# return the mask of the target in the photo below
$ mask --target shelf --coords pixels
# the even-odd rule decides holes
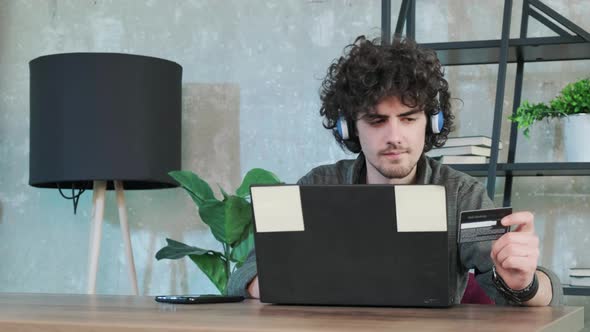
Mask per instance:
[[[564,295],[579,296],[590,296],[590,287],[583,286],[579,286],[563,285],[563,291]]]
[[[513,63],[517,62],[517,57],[520,53],[525,62],[557,61],[590,59],[590,42],[586,42],[583,38],[576,36],[570,37],[549,37],[527,38],[509,39],[509,46],[508,63]],[[421,46],[435,50],[439,59],[443,65],[449,66],[460,65],[499,64],[501,40],[483,40],[481,41],[447,42],[443,43],[427,43],[421,44]]]
[[[498,163],[497,168],[497,176],[502,177],[507,175],[518,176],[590,176],[590,162],[582,162],[568,163],[564,162],[560,163],[516,163],[510,164],[502,163]],[[485,177],[488,173],[489,164],[455,164],[450,166],[455,169],[473,176],[480,177]]]

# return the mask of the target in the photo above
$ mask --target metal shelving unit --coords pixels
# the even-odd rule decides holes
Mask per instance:
[[[526,38],[510,39],[507,58],[507,63],[530,62],[582,60],[588,59],[590,52],[590,44],[581,37],[577,36],[569,36],[567,37],[548,37]],[[498,64],[500,59],[501,51],[501,40],[483,40],[481,41],[474,41],[439,43],[422,43],[424,47],[436,50],[439,59],[445,66],[468,65]]]
[[[590,287],[584,286],[579,286],[563,285],[563,289],[564,295],[577,296],[590,296]]]
[[[503,206],[510,206],[513,177],[518,176],[590,176],[590,163],[523,163],[515,162],[517,139],[517,125],[513,122],[510,129],[510,138],[508,146],[508,157],[506,163],[498,163],[498,157],[507,64],[517,63],[513,107],[513,115],[521,103],[522,86],[524,71],[524,64],[528,62],[590,60],[590,34],[538,0],[523,0],[520,33],[520,37],[511,39],[509,35],[512,9],[512,0],[505,0],[504,4],[501,39],[435,43],[425,43],[420,45],[434,50],[443,65],[448,66],[494,64],[498,64],[498,74],[492,133],[490,164],[450,165],[456,169],[476,177],[487,177],[487,192],[489,197],[494,197],[497,177],[503,177],[505,181],[503,200]],[[406,36],[415,40],[415,16],[416,0],[402,0],[394,35],[401,36],[405,25]],[[527,37],[528,19],[533,18],[555,32],[559,36],[531,38]],[[391,36],[391,0],[382,0],[382,36]],[[565,295],[581,295],[590,296],[590,287],[582,287],[564,286]],[[384,42],[389,42],[389,38],[384,38]]]
[[[590,163],[586,162],[564,163],[531,163],[498,163],[496,175],[497,177],[522,176],[590,176]],[[488,173],[489,164],[458,164],[456,165],[450,165],[454,168],[475,177],[486,177]]]

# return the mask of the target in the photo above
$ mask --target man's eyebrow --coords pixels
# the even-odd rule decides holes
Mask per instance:
[[[366,119],[370,120],[377,119],[381,119],[388,118],[389,116],[376,113],[366,113],[362,115],[361,115],[359,119]]]
[[[371,112],[367,112],[360,116],[359,119],[373,120],[378,119],[384,119],[389,118],[389,115],[385,115],[377,113]],[[396,117],[403,117],[422,112],[422,109],[418,108],[416,108],[411,110],[397,115]]]
[[[422,112],[422,109],[418,108],[416,108],[406,112],[402,113],[396,116],[399,117],[403,117],[407,116],[421,112]]]

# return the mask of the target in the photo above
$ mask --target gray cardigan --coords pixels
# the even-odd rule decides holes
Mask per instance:
[[[466,289],[469,269],[474,269],[477,282],[491,299],[497,304],[509,304],[507,300],[498,292],[492,281],[491,241],[457,244],[457,232],[458,222],[461,211],[480,209],[493,208],[494,204],[488,197],[484,186],[474,178],[466,174],[455,170],[423,155],[418,162],[417,175],[417,184],[432,184],[445,186],[447,195],[447,216],[449,244],[449,256],[456,264],[451,267],[457,275],[457,279],[455,302],[459,304]],[[365,183],[366,179],[365,157],[362,153],[354,160],[342,160],[334,164],[316,167],[298,181],[298,184],[358,184]],[[244,264],[231,275],[228,285],[228,294],[233,295],[240,295],[248,297],[246,287],[256,275],[256,263],[255,254],[253,250]],[[550,278],[553,292],[553,297],[550,305],[560,305],[563,301],[563,293],[559,279],[551,270],[538,266],[538,270],[543,272]]]

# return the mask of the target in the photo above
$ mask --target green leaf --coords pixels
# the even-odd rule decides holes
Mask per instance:
[[[214,284],[221,294],[226,294],[226,287],[229,277],[228,272],[225,268],[225,259],[222,254],[218,252],[210,251],[209,253],[202,255],[189,255],[190,258],[209,279]]]
[[[200,208],[203,202],[210,200],[216,200],[213,192],[210,186],[203,180],[199,176],[192,172],[188,171],[173,171],[168,173],[171,177],[175,179],[189,194],[193,200]]]
[[[253,224],[250,224],[250,226],[246,228],[240,240],[236,242],[235,247],[231,251],[230,260],[237,263],[235,267],[240,267],[244,262],[248,255],[254,248],[254,241]]]
[[[250,203],[242,197],[235,196],[231,196],[226,205],[226,214],[227,222],[226,220],[227,244],[233,247],[237,241],[241,239],[242,235],[249,226],[252,225],[252,208]]]
[[[227,200],[228,199],[230,195],[218,184],[217,184],[224,198],[224,200]]]
[[[250,194],[249,190],[251,185],[258,184],[276,184],[281,183],[277,176],[273,173],[269,171],[259,168],[254,168],[245,175],[241,185],[236,191],[236,195],[242,197],[246,197]]]
[[[209,200],[203,202],[199,208],[198,212],[203,222],[209,226],[212,233],[215,238],[220,242],[224,243],[226,242],[225,221],[225,205],[227,201],[222,202],[215,200]]]
[[[239,240],[247,227],[252,224],[252,208],[250,203],[242,197],[235,196],[231,196],[226,205],[227,231],[228,244],[233,247],[238,240]]]
[[[243,198],[231,195],[224,202],[216,201],[205,201],[199,209],[199,214],[204,222],[209,226],[214,237],[219,241],[233,246],[240,238],[246,227],[251,224],[252,214],[250,203]]]
[[[180,242],[167,238],[166,240],[168,245],[162,248],[156,253],[155,257],[157,260],[166,259],[179,259],[187,255],[202,255],[206,254],[210,252],[209,250],[203,249],[196,247],[190,246]]]
[[[199,268],[214,284],[220,293],[224,294],[228,278],[227,272],[225,269],[225,259],[221,253],[192,246],[167,238],[166,240],[168,245],[159,250],[156,254],[156,259],[179,259],[188,256]]]

